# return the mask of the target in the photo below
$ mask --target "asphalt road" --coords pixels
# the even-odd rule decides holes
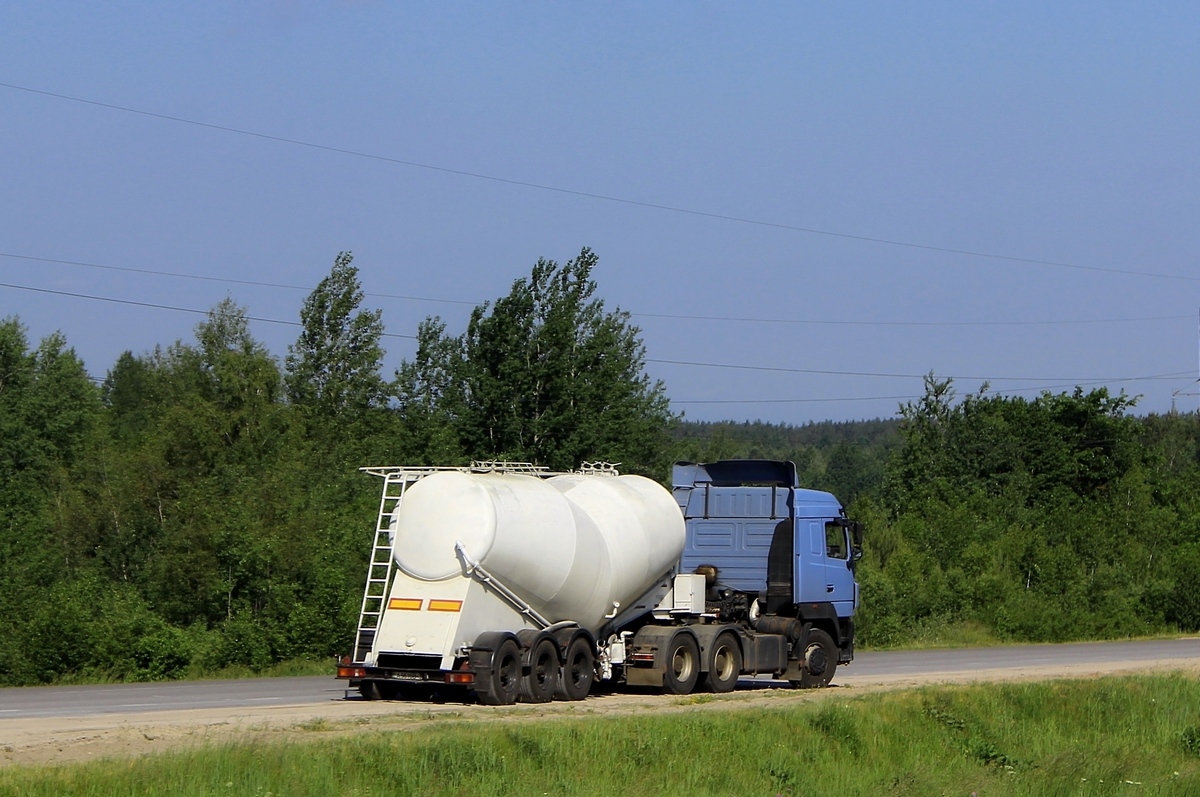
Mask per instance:
[[[249,708],[323,704],[346,699],[344,683],[329,676],[82,686],[21,687],[0,689],[0,720],[47,717],[83,717],[146,712],[228,708],[232,711]],[[1079,668],[1082,673],[1092,666],[1100,671],[1114,667],[1134,668],[1183,659],[1200,660],[1200,638],[1002,647],[989,648],[858,653],[851,667],[839,669],[834,683],[895,677],[963,674],[980,671],[1033,671],[1039,668]]]

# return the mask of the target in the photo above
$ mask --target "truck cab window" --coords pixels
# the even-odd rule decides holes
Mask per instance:
[[[841,525],[834,523],[827,523],[825,527],[826,541],[826,554],[828,558],[844,560],[848,558],[848,547],[846,539],[846,531]]]

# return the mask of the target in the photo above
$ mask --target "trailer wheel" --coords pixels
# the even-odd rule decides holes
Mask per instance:
[[[529,671],[520,680],[518,699],[522,702],[533,703],[544,703],[552,700],[556,690],[560,666],[557,644],[553,637],[547,635],[537,640],[530,654]]]
[[[700,663],[699,648],[694,636],[687,631],[679,631],[672,636],[668,646],[665,661],[666,670],[663,676],[663,692],[671,694],[682,695],[689,694],[695,687],[700,675]]]
[[[590,692],[595,679],[595,661],[591,644],[586,636],[580,635],[574,637],[568,645],[555,695],[561,699],[575,701],[585,699]]]
[[[508,637],[492,652],[489,670],[485,675],[485,683],[476,685],[477,694],[481,702],[487,705],[509,705],[515,702],[519,692],[522,678],[522,666],[520,648],[515,639]]]
[[[822,688],[828,686],[833,677],[838,662],[838,650],[832,639],[825,631],[815,628],[810,630],[807,644],[803,652],[802,663],[802,675],[799,681],[792,680],[791,685],[803,688]]]
[[[705,679],[706,688],[715,693],[724,693],[732,691],[735,687],[742,668],[743,659],[740,647],[734,635],[729,633],[721,633],[713,643],[709,670]]]

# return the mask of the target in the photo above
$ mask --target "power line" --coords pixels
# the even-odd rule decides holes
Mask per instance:
[[[314,288],[304,286],[201,275],[155,270],[35,256],[4,252],[0,252],[0,257],[74,266],[121,272],[195,280],[219,283],[305,291],[310,293]],[[363,294],[376,298],[398,299],[423,302],[470,305],[474,306],[478,303],[461,300],[453,300],[380,293]]]
[[[710,219],[876,244],[1010,262],[1143,277],[1200,282],[1200,277],[1119,269],[964,249],[793,225],[578,190],[436,165],[217,124],[12,84],[0,82],[0,87],[121,112],[312,149],[453,175],[571,196]]]
[[[860,326],[915,327],[1036,326],[1045,325],[1077,325],[1167,321],[1193,318],[1190,314],[1181,315],[1102,319],[995,321],[879,321],[855,319],[792,319],[663,314],[653,313],[630,313],[635,317],[686,320],[807,325]]]
[[[737,370],[822,375],[908,379],[922,379],[928,374],[908,374],[881,372],[847,371],[820,369],[806,369],[777,366],[761,366],[647,358],[646,362],[652,363]],[[1070,386],[1086,384],[1101,384],[1117,382],[1130,382],[1163,379],[1177,379],[1190,372],[1174,372],[1169,374],[1107,379],[1095,379],[1073,380],[1063,377],[1008,377],[961,375],[946,375],[950,378],[958,380],[974,380],[986,382],[1019,381],[1042,382],[1071,382]]]
[[[856,319],[789,319],[630,312],[633,317],[700,321],[842,326],[939,327],[1074,325],[1171,321],[1192,318],[1191,314],[1107,319],[1073,319],[1006,321],[879,321]],[[230,284],[304,291],[311,292],[312,288],[304,286],[156,270],[36,256],[5,252],[0,252],[0,257],[121,272]],[[478,306],[481,302],[381,293],[363,293],[366,297],[435,303]]]
[[[793,404],[835,402],[850,402],[904,400],[910,401],[920,399],[920,395],[894,395],[892,396],[867,396],[828,398],[749,399],[721,399],[699,400],[671,399],[671,404],[704,405],[778,404]],[[996,390],[993,395],[1028,393],[1034,391],[1040,393],[1063,389],[1093,385],[1103,385],[1109,382],[1127,382],[1175,379],[1188,374],[1184,371],[1171,374],[1124,378],[1116,380],[1092,380],[1036,387],[1016,388],[1008,390]],[[1178,395],[1200,395],[1196,393],[1183,393]]]
[[[923,379],[927,374],[911,374],[790,368],[775,366],[757,366],[668,359],[645,358],[647,363],[765,372],[908,379]],[[0,283],[0,287],[75,298],[193,314],[208,315],[210,311],[145,302],[4,283]],[[1098,384],[1143,381],[1158,379],[1176,379],[1191,372],[1176,372],[1168,374],[1097,380],[1072,380],[1062,377],[1006,377],[959,375],[949,375],[953,379],[988,381],[1033,381],[1072,382],[1069,386],[1087,384]],[[247,320],[290,326],[303,326],[302,322],[246,316]],[[415,340],[417,336],[383,332],[382,337]]]
[[[84,294],[5,283],[0,283],[0,287],[98,301],[201,315],[209,315],[210,311],[145,302]],[[304,326],[301,322],[250,316],[245,316],[246,320],[266,323],[293,326]],[[384,332],[380,335],[384,337],[415,340],[417,336],[388,333]]]

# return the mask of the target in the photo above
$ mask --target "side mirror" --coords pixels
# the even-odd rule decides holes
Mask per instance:
[[[863,526],[861,522],[845,520],[844,522],[850,533],[851,543],[851,554],[850,561],[852,565],[862,559],[864,554],[863,547]]]

